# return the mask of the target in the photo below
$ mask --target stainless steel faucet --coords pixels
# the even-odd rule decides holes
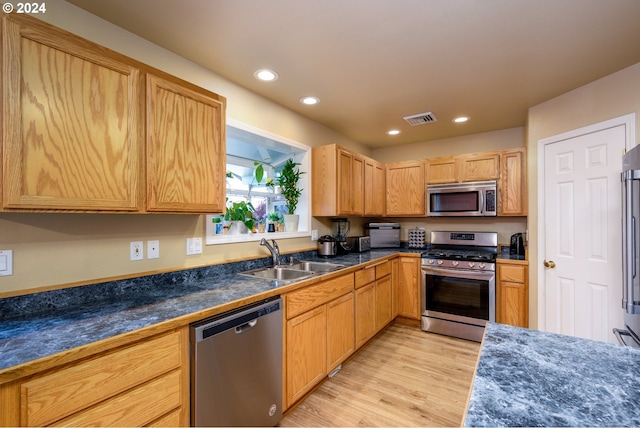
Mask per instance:
[[[268,241],[264,238],[262,238],[260,242],[261,247],[262,246],[266,246],[269,251],[270,251],[272,258],[274,266],[279,266],[280,264],[279,255],[280,257],[279,249],[278,245],[275,239],[271,240],[272,244],[271,246]]]

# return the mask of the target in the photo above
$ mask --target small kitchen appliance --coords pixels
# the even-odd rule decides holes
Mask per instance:
[[[422,253],[422,320],[421,325],[423,330],[479,342],[483,339],[484,329],[488,321],[495,321],[496,305],[495,261],[497,254],[497,232],[460,232],[432,231],[430,235],[430,249]]]
[[[351,251],[359,253],[370,250],[371,249],[370,236],[357,236],[355,237],[348,237],[347,242],[351,248]]]
[[[325,235],[318,238],[318,256],[323,257],[335,257],[337,254],[337,242],[334,236],[329,235]]]
[[[350,221],[346,218],[332,218],[333,228],[333,235],[336,240],[337,245],[337,254],[348,254],[351,250],[351,248],[347,242],[347,238],[350,231]]]
[[[510,246],[510,250],[509,254],[511,258],[515,258],[524,260],[525,258],[524,238],[522,233],[516,233],[511,236]]]
[[[370,238],[371,248],[395,248],[400,247],[400,223],[368,223],[365,227],[365,231]]]
[[[427,185],[427,214],[431,217],[444,217],[493,216],[497,215],[497,181],[485,181],[481,182],[474,182],[446,184]]]
[[[614,333],[621,344],[640,348],[640,275],[637,274],[640,270],[640,231],[638,226],[640,221],[640,149],[637,145],[623,156],[622,189],[622,241],[623,245],[622,252],[622,278],[623,294],[622,305],[624,312],[624,329],[614,329]]]

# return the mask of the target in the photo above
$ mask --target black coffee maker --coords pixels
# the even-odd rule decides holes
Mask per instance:
[[[511,236],[510,249],[510,258],[524,259],[525,255],[524,238],[522,233],[517,233]]]
[[[347,254],[351,251],[351,247],[347,242],[347,238],[350,231],[350,221],[346,218],[332,218],[333,228],[333,235],[336,240],[337,246],[337,254]]]

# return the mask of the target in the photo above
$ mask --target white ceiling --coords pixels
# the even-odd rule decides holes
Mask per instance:
[[[222,76],[370,147],[418,142],[521,126],[525,125],[528,108],[636,63],[640,62],[640,0],[67,0],[78,6],[213,71]],[[438,122],[412,127],[402,117],[432,111]],[[272,83],[259,82],[252,77],[255,70],[263,67],[275,69],[281,77]],[[322,102],[314,106],[301,105],[298,100],[305,95],[318,96]],[[460,126],[451,122],[457,115],[469,115],[472,120]],[[391,137],[385,133],[392,128],[400,129],[402,134]]]

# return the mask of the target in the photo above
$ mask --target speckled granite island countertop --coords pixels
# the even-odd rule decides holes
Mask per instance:
[[[291,289],[295,282],[286,283],[238,275],[242,271],[271,266],[271,256],[248,261],[224,264],[71,288],[0,299],[0,379],[10,379],[16,366],[126,333],[180,318],[186,323],[197,321],[189,316],[242,299],[245,305],[255,296],[276,295]],[[401,249],[375,250],[359,254],[352,254],[330,259],[317,258],[317,251],[312,251],[282,256],[283,264],[291,255],[297,260],[327,261],[352,267],[397,254]]]
[[[497,324],[491,322],[486,329],[464,426],[474,427],[517,426],[640,426],[640,350],[578,338]]]

